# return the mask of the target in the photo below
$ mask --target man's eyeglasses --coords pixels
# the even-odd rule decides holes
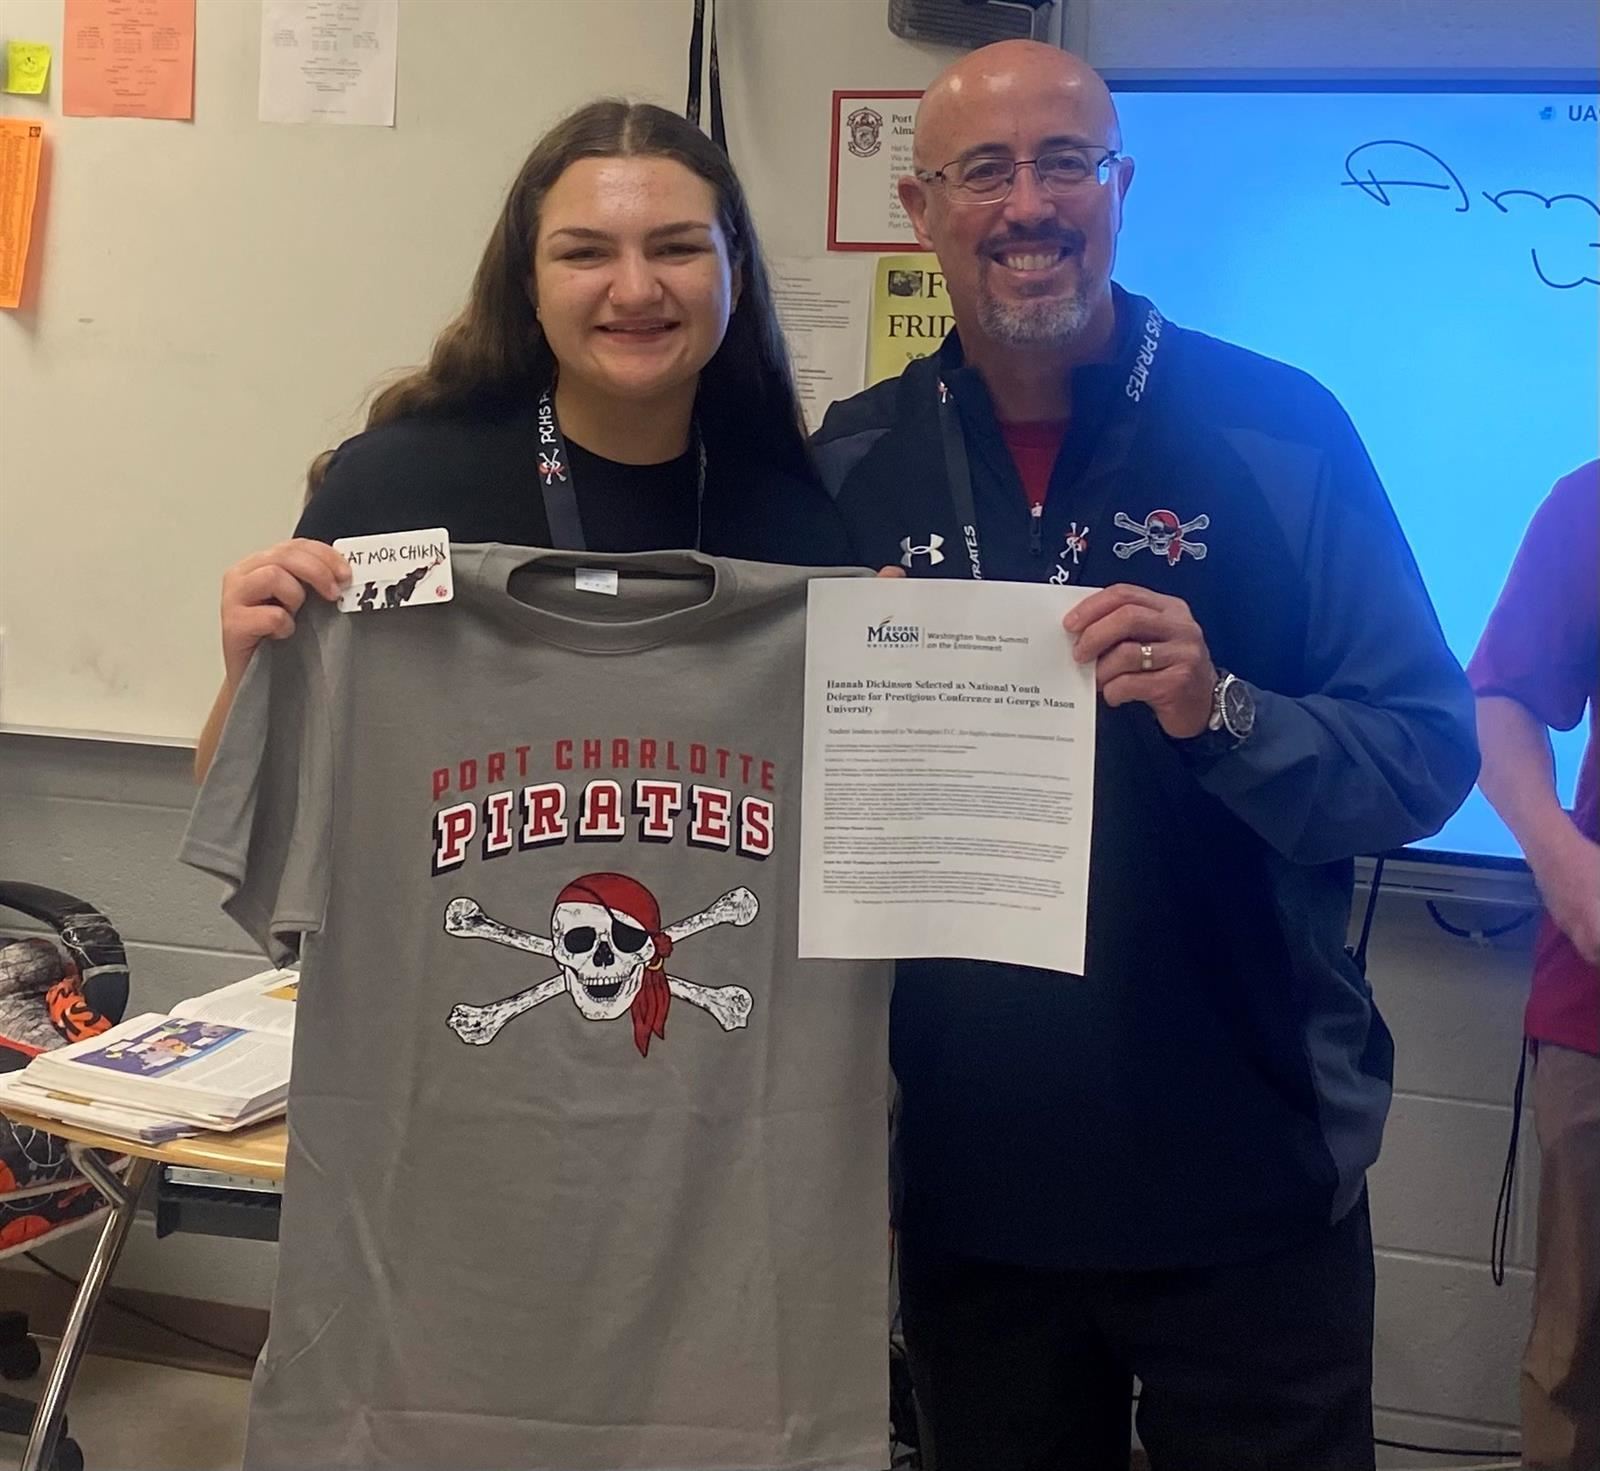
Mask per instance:
[[[979,155],[949,163],[936,172],[919,171],[916,176],[925,182],[941,182],[955,198],[969,202],[996,202],[1010,195],[1019,168],[1032,165],[1041,188],[1053,197],[1066,197],[1091,182],[1102,185],[1108,181],[1113,164],[1122,156],[1117,150],[1075,147],[1052,150],[1032,159],[1013,159],[1001,156]]]

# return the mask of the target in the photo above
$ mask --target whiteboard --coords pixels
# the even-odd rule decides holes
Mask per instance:
[[[1531,515],[1556,479],[1596,456],[1600,425],[1600,211],[1596,198],[1599,127],[1594,79],[1573,86],[1447,83],[1364,91],[1359,84],[1290,90],[1167,83],[1117,92],[1125,145],[1137,160],[1119,251],[1118,278],[1179,322],[1302,367],[1334,391],[1360,431],[1400,518],[1452,649],[1463,663],[1470,658]],[[1437,836],[1416,846],[1442,853],[1513,859],[1519,848],[1477,790]],[[1584,726],[1555,738],[1560,788],[1570,802],[1586,734]]]
[[[286,535],[296,519],[308,460],[356,429],[365,393],[388,373],[416,364],[460,303],[509,184],[532,142],[560,114],[598,95],[624,95],[682,109],[692,0],[401,0],[396,128],[264,125],[256,121],[260,10],[257,0],[198,0],[194,122],[62,118],[58,70],[44,100],[4,97],[3,111],[45,121],[47,156],[25,310],[0,316],[0,727],[182,743],[196,736],[221,676],[216,607],[221,574],[231,562]],[[880,4],[853,0],[742,0],[718,8],[732,153],[749,181],[770,253],[817,253],[825,232],[828,105],[843,53],[852,59],[842,84],[923,85],[950,54],[892,38]],[[62,0],[4,0],[4,36],[61,43]]]

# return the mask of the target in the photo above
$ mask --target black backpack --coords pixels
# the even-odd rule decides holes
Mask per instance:
[[[93,906],[73,896],[41,886],[0,880],[0,908],[10,909],[48,926],[53,936],[0,936],[0,1072],[22,1068],[31,1056],[104,1031],[122,1018],[128,999],[128,971],[122,939],[110,921]]]

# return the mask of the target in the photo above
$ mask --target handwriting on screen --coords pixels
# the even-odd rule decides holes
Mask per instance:
[[[1600,251],[1600,207],[1594,199],[1580,193],[1543,194],[1522,188],[1507,188],[1480,196],[1512,224],[1537,220],[1548,229],[1556,225],[1552,238],[1528,247],[1533,267],[1541,283],[1558,291],[1600,285],[1594,252]],[[1418,144],[1396,139],[1382,139],[1362,144],[1347,154],[1341,187],[1354,187],[1386,209],[1401,204],[1410,191],[1444,195],[1454,214],[1466,214],[1473,206],[1473,197],[1455,170],[1441,156]]]

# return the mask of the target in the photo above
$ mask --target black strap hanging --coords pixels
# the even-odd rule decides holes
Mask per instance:
[[[688,59],[688,82],[685,115],[690,122],[700,125],[703,73],[705,69],[705,39],[707,0],[695,0]],[[715,143],[726,151],[727,147],[725,121],[722,98],[716,27],[715,0],[710,0],[710,47],[709,68],[710,90],[710,135]]]
[[[1524,1103],[1524,1095],[1531,1044],[1524,1038],[1515,1085],[1508,1146],[1492,1229],[1490,1265],[1492,1280],[1497,1287],[1504,1285],[1508,1244],[1515,1204],[1515,1184],[1518,1160],[1520,1128]]]

